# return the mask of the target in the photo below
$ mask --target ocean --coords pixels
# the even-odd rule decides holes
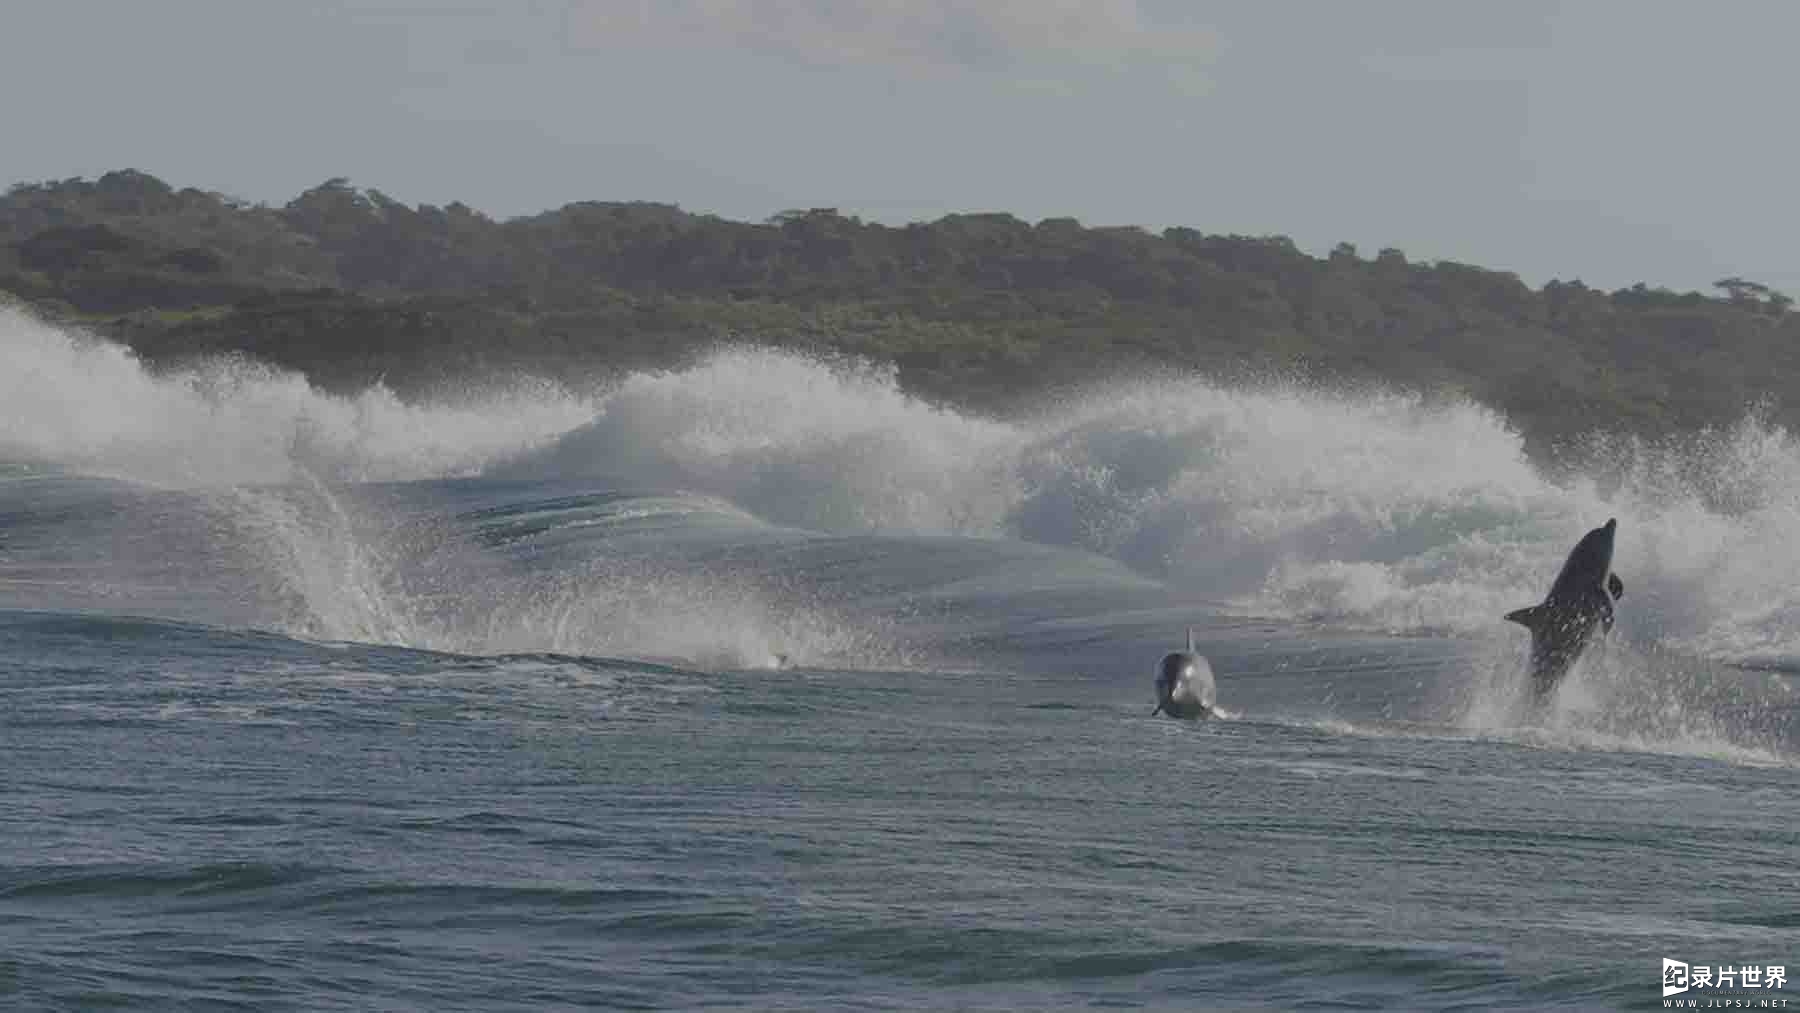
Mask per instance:
[[[0,1008],[25,1010],[1654,1009],[1666,1001],[1779,1003],[1800,957],[1800,725],[1800,440],[1760,419],[1659,444],[1598,437],[1546,470],[1499,415],[1457,398],[1171,376],[1103,382],[1002,420],[913,400],[883,368],[746,346],[577,392],[545,382],[474,382],[404,402],[381,387],[343,397],[243,360],[154,375],[117,347],[0,310]],[[1526,701],[1526,632],[1499,617],[1540,600],[1577,538],[1618,518],[1619,621],[1541,709]],[[1200,723],[1151,718],[1155,666],[1191,629],[1217,675],[1221,717]],[[1669,961],[1714,971],[1713,982],[1664,976]]]

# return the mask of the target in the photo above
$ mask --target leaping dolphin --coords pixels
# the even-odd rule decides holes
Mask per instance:
[[[1545,701],[1587,646],[1597,626],[1610,633],[1614,622],[1613,601],[1623,595],[1623,582],[1611,571],[1617,522],[1610,518],[1606,524],[1587,533],[1569,554],[1544,603],[1509,613],[1503,618],[1524,625],[1531,633],[1530,675],[1534,702]]]
[[[1187,630],[1187,648],[1185,652],[1170,653],[1162,659],[1155,682],[1158,702],[1152,716],[1165,713],[1174,718],[1193,719],[1212,716],[1216,709],[1216,690],[1213,672],[1207,659],[1196,651],[1192,627]]]

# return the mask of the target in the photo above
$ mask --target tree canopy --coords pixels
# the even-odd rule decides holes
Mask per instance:
[[[1234,377],[1271,371],[1467,393],[1507,414],[1537,449],[1595,428],[1654,434],[1733,421],[1756,403],[1790,426],[1800,419],[1800,329],[1788,297],[1736,276],[1716,282],[1721,298],[1636,286],[1608,293],[1568,280],[1532,289],[1512,274],[1449,261],[1415,263],[1390,248],[1367,260],[1347,243],[1316,259],[1282,236],[1209,235],[1191,228],[1087,227],[1068,217],[1030,223],[1004,213],[957,214],[893,228],[825,208],[793,209],[759,223],[736,222],[656,203],[587,201],[501,222],[461,204],[412,206],[334,177],[276,209],[193,188],[179,190],[134,169],[101,176],[14,186],[0,201],[0,291],[129,344],[154,365],[229,351],[302,371],[324,386],[351,387],[382,379],[404,392],[475,374],[526,372],[570,378],[675,362],[725,338],[896,362],[902,382],[924,397],[1004,411],[1052,389],[1120,371],[1173,368]]]

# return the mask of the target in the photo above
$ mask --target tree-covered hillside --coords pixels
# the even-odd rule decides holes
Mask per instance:
[[[100,177],[15,186],[0,201],[0,286],[55,319],[75,321],[129,344],[156,365],[232,351],[303,371],[323,386],[354,387],[380,379],[406,392],[470,374],[525,371],[569,378],[677,361],[725,337],[894,361],[904,384],[925,397],[1002,410],[1054,388],[1122,371],[1169,367],[1231,376],[1274,371],[1465,392],[1506,412],[1538,448],[1593,427],[1655,433],[1736,420],[1751,403],[1767,402],[1777,422],[1800,423],[1800,325],[1785,296],[1737,279],[1722,279],[1716,298],[1638,286],[1609,293],[1562,281],[1533,290],[1512,275],[1454,262],[1413,263],[1394,249],[1367,258],[1346,244],[1317,259],[1282,237],[1216,236],[1185,228],[1086,227],[1067,217],[1029,223],[1005,214],[963,214],[897,228],[868,223],[824,209],[787,212],[765,223],[734,222],[661,204],[584,202],[525,218],[497,222],[463,205],[413,207],[334,178],[275,209],[167,184],[131,169]]]

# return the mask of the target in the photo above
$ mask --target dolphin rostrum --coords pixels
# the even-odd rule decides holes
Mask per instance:
[[[1207,659],[1196,651],[1192,627],[1187,630],[1187,648],[1185,652],[1172,652],[1162,659],[1155,682],[1158,702],[1152,716],[1165,713],[1174,718],[1193,719],[1212,716],[1216,710],[1216,690],[1213,672]]]
[[[1623,595],[1623,582],[1611,571],[1617,522],[1610,518],[1604,525],[1588,532],[1571,552],[1543,603],[1506,614],[1505,619],[1525,626],[1531,633],[1530,673],[1534,701],[1541,703],[1547,698],[1587,646],[1597,626],[1610,633],[1614,622],[1613,601]]]

